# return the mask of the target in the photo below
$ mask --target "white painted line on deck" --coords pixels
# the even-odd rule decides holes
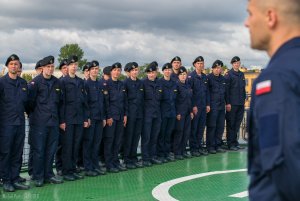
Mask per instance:
[[[180,183],[184,183],[183,182],[195,179],[212,175],[224,174],[238,172],[243,172],[247,170],[245,169],[237,169],[239,170],[234,170],[218,171],[203,173],[187,176],[171,180],[165,182],[160,184],[157,186],[152,190],[152,194],[154,198],[160,201],[178,201],[178,200],[172,197],[169,193],[169,189],[174,186]]]
[[[228,196],[230,197],[239,198],[243,198],[248,197],[248,191],[243,191],[245,192],[242,192]]]

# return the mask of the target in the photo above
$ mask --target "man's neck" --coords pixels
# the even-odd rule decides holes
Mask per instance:
[[[8,76],[12,79],[17,79],[17,74],[8,73]]]
[[[169,77],[165,76],[164,75],[164,79],[168,81],[170,80],[170,77],[168,76]]]
[[[71,78],[75,78],[75,74],[71,73],[69,73],[69,75]]]
[[[50,79],[51,77],[51,75],[48,75],[42,74],[45,79]]]
[[[92,81],[96,81],[97,79],[97,77],[95,76],[90,76],[90,78]]]

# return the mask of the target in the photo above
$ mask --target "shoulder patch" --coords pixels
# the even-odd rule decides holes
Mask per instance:
[[[260,95],[267,94],[265,93],[270,93],[272,89],[272,84],[271,80],[265,80],[267,81],[263,81],[256,84],[256,88],[255,95],[259,96]]]
[[[33,81],[29,83],[32,85],[34,85],[36,83]]]

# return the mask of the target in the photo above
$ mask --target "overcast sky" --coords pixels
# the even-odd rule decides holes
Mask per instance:
[[[201,55],[205,58],[206,67],[211,67],[212,62],[217,59],[221,59],[225,64],[230,65],[230,59],[236,55],[240,56],[245,66],[266,66],[268,59],[264,52],[254,51],[249,46],[249,36],[248,31],[244,26],[244,21],[247,16],[246,8],[248,0],[133,0],[84,0],[80,1],[68,0],[53,0],[49,1],[35,0],[0,0],[0,63],[2,67],[7,57],[13,53],[19,55],[26,69],[31,69],[39,59],[49,55],[56,56],[56,65],[60,47],[68,43],[78,43],[85,53],[85,58],[89,60],[97,59],[102,67],[120,61],[124,66],[127,62],[136,61],[141,65],[156,60],[160,66],[169,61],[175,56],[181,56],[184,66],[190,66],[195,57]]]

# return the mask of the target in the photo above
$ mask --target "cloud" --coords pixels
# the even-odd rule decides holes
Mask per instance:
[[[15,0],[2,0],[0,11],[0,41],[1,45],[0,58],[0,63],[4,63],[7,57],[13,53],[17,53],[22,58],[25,68],[32,68],[36,61],[48,55],[58,56],[60,47],[68,43],[78,43],[85,53],[87,60],[98,59],[103,66],[119,61],[125,64],[130,61],[136,61],[142,64],[157,60],[161,66],[177,55],[183,58],[183,65],[191,65],[194,58],[200,55],[204,56],[208,68],[215,59],[221,59],[228,65],[232,56],[239,55],[246,66],[253,65],[265,65],[268,59],[264,53],[251,50],[249,46],[249,37],[247,29],[242,25],[246,15],[246,5],[247,1],[233,0],[220,1],[214,0],[195,0],[181,1],[177,0],[151,1],[140,0],[104,1],[89,0],[77,2],[68,0],[64,1],[45,1],[31,0],[27,1]]]

